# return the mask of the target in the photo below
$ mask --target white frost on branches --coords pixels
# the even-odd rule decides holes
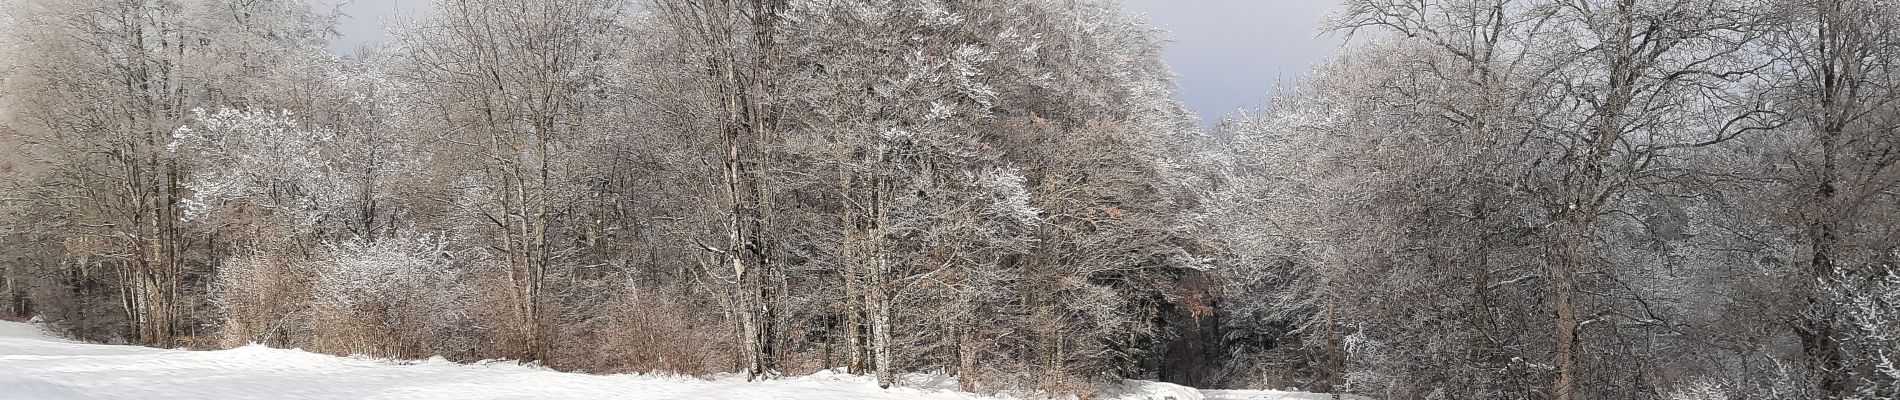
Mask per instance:
[[[174,131],[167,150],[190,155],[202,167],[184,185],[193,195],[184,200],[186,220],[224,220],[232,216],[223,214],[241,212],[239,204],[269,208],[281,213],[301,229],[307,229],[319,221],[327,207],[335,207],[346,201],[355,190],[353,184],[339,178],[324,154],[336,140],[333,131],[303,128],[290,112],[224,108],[212,112],[201,108],[193,110],[194,126],[181,127]]]

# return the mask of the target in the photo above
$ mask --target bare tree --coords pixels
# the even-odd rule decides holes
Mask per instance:
[[[558,244],[550,242],[549,230],[570,193],[564,191],[564,154],[593,128],[588,111],[595,103],[587,97],[598,83],[607,41],[623,7],[613,0],[578,0],[549,2],[497,1],[447,3],[433,24],[404,33],[402,46],[392,53],[404,65],[397,75],[416,84],[409,87],[418,105],[436,110],[432,123],[455,128],[442,139],[477,158],[465,167],[472,182],[482,186],[480,202],[468,210],[490,225],[507,267],[518,347],[515,355],[525,360],[546,360],[548,349],[547,298],[544,288],[550,266],[557,263]]]
[[[775,316],[768,283],[775,274],[765,255],[770,244],[764,235],[769,220],[761,174],[770,169],[762,145],[779,137],[777,90],[772,81],[778,73],[779,62],[773,40],[786,4],[782,1],[692,1],[654,0],[647,6],[676,31],[685,55],[703,63],[709,99],[720,117],[715,124],[724,144],[720,154],[726,235],[724,244],[718,247],[701,244],[719,256],[706,271],[733,286],[731,310],[740,324],[737,333],[745,347],[739,351],[745,371],[753,378],[765,377],[774,367],[770,322]],[[713,272],[713,265],[729,265],[729,271]]]

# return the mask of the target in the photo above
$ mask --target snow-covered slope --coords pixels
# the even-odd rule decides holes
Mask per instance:
[[[80,343],[46,336],[34,325],[0,321],[0,400],[127,399],[563,399],[680,399],[889,400],[906,399],[972,400],[984,397],[954,391],[911,388],[879,389],[871,378],[833,373],[755,382],[734,378],[705,380],[688,377],[640,375],[596,375],[565,373],[507,363],[460,364],[439,360],[405,362],[334,356],[256,346],[220,351],[191,351]],[[1199,391],[1175,385],[1132,381],[1116,399],[1201,400]],[[1270,392],[1226,391],[1216,399],[1306,399],[1310,397],[1261,397]],[[916,383],[934,387],[951,387],[940,381]]]

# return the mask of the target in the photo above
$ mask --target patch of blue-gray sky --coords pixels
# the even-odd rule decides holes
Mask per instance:
[[[1337,6],[1336,0],[1122,0],[1130,12],[1148,17],[1157,27],[1169,31],[1172,39],[1163,55],[1179,76],[1180,100],[1201,116],[1203,123],[1211,123],[1235,111],[1264,105],[1274,89],[1297,83],[1312,66],[1334,52],[1342,43],[1338,35],[1322,35],[1318,28],[1322,16]],[[329,49],[340,54],[351,54],[361,47],[373,47],[387,39],[382,24],[409,18],[425,17],[430,0],[317,0],[322,10],[337,9],[347,16],[338,23],[339,38],[333,41]]]

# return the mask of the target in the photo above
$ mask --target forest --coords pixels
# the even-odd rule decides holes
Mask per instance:
[[[1224,116],[1210,128],[1176,99],[1175,72],[1160,58],[1169,34],[1112,0],[434,0],[429,18],[388,24],[389,44],[342,56],[325,49],[341,16],[304,0],[0,0],[0,316],[40,321],[77,340],[213,350],[251,344],[398,359],[511,360],[588,373],[738,374],[764,380],[836,369],[894,386],[902,373],[946,372],[967,392],[1082,396],[1126,378],[1225,388],[1300,388],[1384,399],[1900,399],[1900,28],[1900,4],[1890,0],[1341,0],[1320,31],[1348,43],[1265,105]]]

